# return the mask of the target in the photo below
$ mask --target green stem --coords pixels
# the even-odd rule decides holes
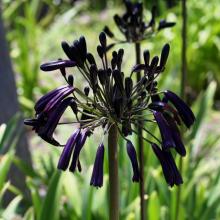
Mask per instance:
[[[109,220],[119,220],[119,186],[118,167],[118,152],[117,145],[118,135],[118,131],[116,125],[112,125],[109,131],[108,140],[108,150],[109,170],[109,199],[110,197],[109,206]]]
[[[180,95],[182,99],[185,99],[185,90],[186,86],[187,68],[187,61],[186,57],[187,47],[187,9],[186,0],[182,0],[182,39],[181,62],[181,84]]]
[[[143,125],[142,121],[139,121],[139,125],[137,126],[138,134],[138,141],[139,153],[138,151],[140,170],[140,182],[139,187],[140,205],[140,219],[142,220],[147,220],[145,212],[146,209],[144,197],[145,192],[144,191],[144,151],[143,146],[144,148],[143,137],[143,131],[142,129]],[[141,50],[140,43],[138,42],[136,43],[135,44],[136,60],[136,64],[140,64],[141,62]],[[140,80],[141,78],[141,74],[139,71],[137,74],[137,84]]]
[[[183,100],[185,99],[186,77],[187,77],[187,61],[186,57],[187,47],[187,9],[186,0],[182,0],[182,44],[181,63],[181,80],[180,95]],[[176,196],[176,205],[175,220],[178,220],[179,218],[179,214],[181,199],[181,187],[180,185],[177,189]],[[183,167],[183,161],[181,156],[179,163],[179,169],[180,173],[182,173]]]

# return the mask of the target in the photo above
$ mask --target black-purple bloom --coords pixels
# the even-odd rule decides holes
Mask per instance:
[[[157,111],[153,111],[154,116],[159,128],[162,140],[162,148],[163,146],[164,150],[168,150],[169,148],[173,148],[175,147],[175,143],[169,125],[161,112]]]
[[[114,21],[118,28],[120,32],[124,35],[125,39],[125,40],[118,39],[108,26],[105,26],[103,30],[106,34],[109,37],[115,40],[116,42],[121,43],[129,42],[132,43],[136,43],[146,39],[152,36],[156,33],[157,33],[163,29],[173,27],[175,24],[175,22],[169,22],[164,19],[159,21],[159,23],[156,22],[156,8],[157,7],[153,6],[151,12],[152,16],[150,21],[146,21],[144,16],[144,12],[143,3],[141,2],[132,2],[129,0],[124,0],[125,10],[126,8],[125,13],[124,12],[121,16],[117,14],[113,16],[114,20]],[[108,49],[112,48],[116,43],[112,43],[106,48]]]
[[[66,170],[68,167],[73,150],[76,143],[78,139],[80,133],[80,129],[77,129],[68,140],[63,150],[59,160],[57,168],[62,170]]]
[[[132,181],[135,182],[139,182],[140,178],[139,168],[138,164],[136,151],[131,141],[127,141],[127,153],[130,159],[132,166],[133,170],[133,174]]]
[[[179,130],[174,119],[175,118],[173,118],[169,115],[168,114],[164,114],[164,116],[166,120],[169,125],[169,126],[171,133],[173,139],[175,143],[175,149],[181,156],[185,156],[186,155],[186,151],[185,147],[181,138],[181,135]]]
[[[76,62],[69,60],[56,60],[58,61],[53,61],[46,63],[42,64],[40,67],[41,70],[46,71],[53,71],[59,69],[70,67],[72,67],[76,66]]]
[[[91,185],[95,186],[96,187],[102,187],[103,183],[103,169],[104,153],[104,147],[103,143],[101,144],[100,144],[97,150],[95,161],[94,165],[91,179],[90,184]]]
[[[71,94],[74,90],[75,89],[71,86],[67,85],[68,86],[62,86],[48,93],[39,99],[35,105],[34,109],[35,107],[36,114],[38,114],[42,112],[49,112],[54,107],[58,104],[65,98]]]
[[[61,124],[69,124],[76,123],[78,128],[68,140],[63,150],[58,163],[58,169],[65,170],[68,168],[73,173],[77,168],[81,172],[80,153],[87,139],[98,127],[103,129],[103,136],[108,134],[110,127],[114,125],[125,140],[128,140],[126,137],[135,133],[139,133],[136,129],[138,124],[143,120],[143,131],[146,131],[151,136],[153,140],[159,142],[162,146],[162,151],[157,146],[153,148],[161,162],[165,177],[171,186],[174,184],[178,185],[181,181],[178,172],[171,154],[169,151],[172,146],[183,157],[186,153],[185,148],[182,142],[180,133],[177,126],[181,124],[180,117],[188,126],[193,123],[195,119],[193,114],[187,105],[178,97],[170,91],[165,91],[163,96],[158,91],[156,78],[164,71],[170,48],[168,44],[163,47],[160,58],[155,55],[151,60],[149,51],[144,51],[144,64],[140,64],[132,69],[129,77],[125,77],[122,63],[124,50],[120,49],[112,52],[112,58],[110,62],[108,60],[107,51],[109,47],[107,43],[106,35],[103,31],[98,38],[100,43],[97,47],[97,53],[102,62],[97,62],[94,55],[87,52],[87,48],[85,38],[81,37],[70,45],[64,41],[61,45],[69,60],[59,60],[41,65],[41,69],[45,71],[50,71],[59,69],[67,85],[58,88],[48,93],[38,100],[35,106],[35,118],[31,119],[25,120],[25,124],[31,126],[40,137],[49,143],[56,146],[63,146],[54,137],[56,127]],[[104,147],[102,143],[98,148],[90,185],[101,187],[103,183],[103,171]],[[142,5],[133,3],[126,1],[128,13],[123,19],[116,16],[117,23],[123,26],[124,18],[130,26],[141,21],[136,19],[142,17]],[[140,176],[136,152],[132,143],[127,141],[127,152],[131,162],[133,170],[133,176],[132,181],[137,182],[140,180]],[[76,66],[87,84],[84,89],[78,88],[74,85],[75,75],[66,74],[65,68]],[[147,122],[153,123],[156,121],[162,137],[157,137],[148,130]],[[59,122],[62,116],[68,107],[72,108],[73,118],[65,122]],[[134,84],[132,74],[141,70],[143,74],[138,82]],[[152,140],[149,140],[143,133],[143,139],[152,144]],[[145,118],[145,112],[150,116]],[[151,22],[152,27],[155,22]]]
[[[71,164],[69,169],[71,172],[75,172],[76,168],[78,164],[80,152],[84,145],[87,138],[89,134],[89,131],[86,129],[84,130],[80,133],[75,146],[72,159]]]
[[[158,32],[159,31],[165,28],[173,27],[176,23],[174,22],[168,22],[164,19],[163,19],[161,20],[160,20],[158,28]]]
[[[56,128],[61,117],[66,109],[71,103],[73,100],[73,98],[72,97],[68,97],[56,105],[57,106],[50,111],[48,112],[43,112],[38,115],[36,119],[29,119],[24,121],[25,124],[33,127],[33,129],[42,139],[51,144],[57,146],[61,145],[54,139],[53,134]]]
[[[164,176],[166,180],[166,181],[171,187],[175,185],[179,185],[183,183],[182,177],[181,176],[178,170],[174,160],[172,156],[171,152],[162,150],[159,148],[159,146],[153,143],[152,146],[154,152],[161,164]]]
[[[174,93],[168,90],[167,89],[164,93],[165,97],[174,105],[178,112],[185,125],[186,125],[189,129],[194,122],[195,120],[195,117],[192,111],[184,101]]]

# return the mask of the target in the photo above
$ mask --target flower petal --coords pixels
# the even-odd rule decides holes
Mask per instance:
[[[195,117],[192,111],[184,101],[174,93],[168,90],[167,89],[164,93],[165,97],[174,105],[178,112],[181,118],[185,124],[188,128],[194,123],[195,119]]]
[[[97,150],[96,157],[94,165],[91,179],[90,184],[91,185],[95,186],[96,187],[101,187],[103,184],[103,169],[104,153],[104,147],[103,143],[101,144],[100,145]]]
[[[132,181],[135,182],[139,182],[140,178],[139,168],[138,164],[136,151],[132,143],[130,142],[132,141],[127,141],[127,153],[130,159],[132,166],[133,170],[133,174]]]
[[[77,129],[68,140],[63,150],[59,160],[57,168],[62,170],[66,170],[69,164],[73,149],[76,143],[79,136],[80,130],[81,129]]]
[[[53,61],[45,63],[40,66],[40,69],[44,71],[52,71],[63,68],[72,67],[76,66],[76,62],[69,60],[56,60],[58,61]]]

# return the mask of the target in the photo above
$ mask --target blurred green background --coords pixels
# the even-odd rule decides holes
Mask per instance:
[[[15,153],[19,137],[24,131],[18,122],[21,117],[32,117],[34,103],[40,96],[64,83],[57,73],[44,73],[40,71],[39,67],[42,62],[53,60],[65,56],[59,43],[63,40],[70,42],[82,35],[86,37],[89,50],[95,53],[98,40],[98,34],[106,23],[117,33],[112,17],[116,13],[121,13],[124,9],[120,0],[111,1],[95,0],[72,1],[68,0],[23,0],[19,1],[7,0],[2,0],[1,4],[2,14],[10,56],[16,81],[16,89],[21,108],[21,112],[12,117],[6,124],[2,124],[0,128],[0,219],[51,220],[108,220],[108,175],[107,156],[105,160],[105,167],[104,186],[100,189],[91,188],[89,184],[98,141],[98,135],[89,139],[82,153],[81,160],[83,171],[79,174],[74,174],[67,172],[61,173],[56,170],[57,163],[61,150],[50,146],[29,130],[25,130],[32,159],[32,167],[27,161],[26,155],[20,156]],[[187,59],[188,63],[186,95],[187,101],[191,104],[197,119],[194,127],[186,132],[185,141],[187,148],[187,155],[183,161],[183,174],[184,183],[181,187],[181,197],[179,207],[180,212],[179,219],[212,220],[220,218],[220,100],[220,0],[187,0],[188,16]],[[177,23],[174,28],[165,30],[142,44],[142,49],[149,49],[152,54],[158,54],[165,43],[169,42],[171,46],[171,51],[166,69],[160,79],[160,89],[171,88],[179,94],[180,91],[181,57],[181,0],[144,0],[146,20],[150,18],[150,10],[153,4],[157,4],[160,18],[166,18]],[[175,220],[176,200],[176,188],[169,188],[164,179],[161,168],[150,147],[146,143],[145,150],[145,170],[146,212],[149,220]],[[139,203],[138,184],[132,183],[131,178],[131,166],[127,156],[123,140],[119,140],[120,200],[121,220],[139,220]],[[126,44],[122,46],[125,50],[124,66],[125,74],[130,74],[129,70],[135,65],[134,46]],[[19,181],[24,181],[24,186],[20,188],[6,177],[11,167],[17,168],[23,175]],[[72,126],[60,126],[57,130],[57,134],[61,140],[65,141],[73,130]],[[14,198],[9,204],[1,199],[10,191]],[[75,82],[77,86],[83,88],[84,82],[76,73]],[[8,110],[3,108],[1,114]]]

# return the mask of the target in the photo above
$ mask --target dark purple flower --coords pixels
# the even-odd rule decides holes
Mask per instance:
[[[77,129],[73,134],[68,140],[63,150],[59,160],[57,168],[62,170],[66,170],[68,167],[72,153],[73,150],[79,136],[80,130],[81,129]]]
[[[154,116],[159,128],[162,140],[162,144],[164,149],[167,150],[170,148],[175,147],[175,142],[174,142],[170,128],[167,122],[162,113],[157,111],[153,111]]]
[[[103,184],[103,169],[104,153],[104,147],[103,143],[101,144],[100,144],[97,150],[95,161],[94,165],[91,179],[90,184],[91,185],[95,186],[96,187],[101,187]]]
[[[83,132],[82,131],[79,135],[79,138],[77,140],[76,145],[74,150],[72,159],[71,164],[69,169],[71,172],[75,172],[75,170],[77,166],[79,158],[79,155],[81,150],[84,145],[87,138],[89,134],[89,131],[86,129],[84,129]]]
[[[42,64],[40,67],[41,70],[46,71],[53,71],[59,69],[70,67],[72,67],[76,66],[76,62],[69,60],[56,60],[58,61],[53,61],[46,63]]]
[[[170,48],[169,44],[165,44],[162,50],[161,54],[160,63],[160,67],[163,68],[165,67],[169,54]]]
[[[176,23],[174,22],[168,22],[164,19],[163,19],[161,20],[160,20],[158,28],[158,32],[159,31],[165,28],[173,27]]]
[[[53,138],[53,134],[61,117],[66,109],[71,103],[73,100],[73,98],[71,97],[65,99],[56,105],[56,107],[51,110],[52,111],[46,113],[44,112],[38,115],[36,119],[29,119],[24,121],[25,124],[28,125],[32,126],[36,133],[44,140],[49,143],[53,145],[57,146],[61,145]]]
[[[167,183],[172,187],[174,185],[179,185],[183,183],[182,177],[181,176],[178,170],[174,160],[172,156],[171,152],[162,150],[155,144],[153,142],[152,147],[155,154],[159,160],[161,164],[163,172],[165,178]]]
[[[83,68],[84,64],[86,60],[87,54],[87,48],[86,41],[83,35],[78,39],[80,40],[75,40],[72,45],[70,45],[66,42],[62,42],[62,47],[64,51],[70,60],[74,61],[79,67]]]
[[[63,86],[56,89],[48,93],[39,99],[35,105],[34,109],[35,107],[36,114],[38,114],[42,112],[48,112],[59,103],[66,97],[71,94],[74,90],[74,88],[73,87],[68,85],[69,86]]]
[[[186,103],[179,97],[174,93],[168,90],[167,89],[164,93],[165,97],[174,105],[178,112],[181,118],[187,127],[190,128],[190,126],[194,123],[195,119],[195,117],[193,113]]]
[[[174,119],[175,118],[173,118],[169,115],[168,114],[164,114],[164,116],[169,125],[173,139],[175,143],[175,149],[181,156],[185,156],[186,154],[186,150],[181,138],[181,135],[179,130]]]
[[[127,141],[127,153],[130,159],[132,166],[133,170],[133,174],[132,181],[135,182],[139,182],[140,178],[139,168],[138,164],[136,151],[132,143],[130,142],[132,141]]]

